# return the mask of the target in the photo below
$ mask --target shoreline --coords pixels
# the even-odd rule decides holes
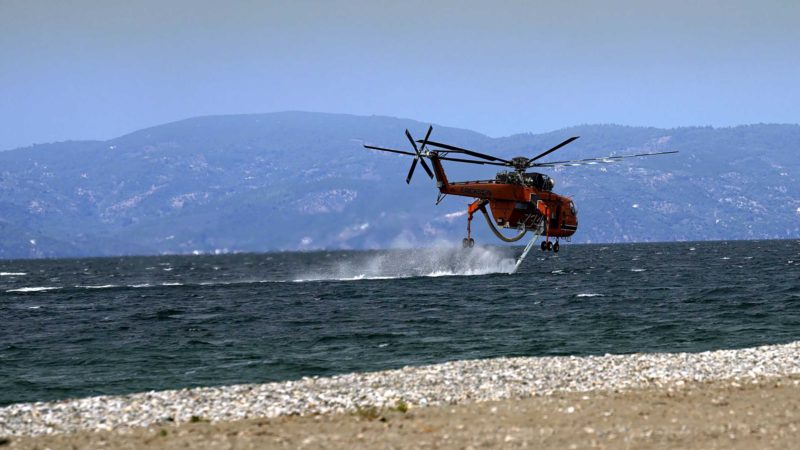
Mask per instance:
[[[616,393],[647,389],[667,390],[691,384],[729,381],[736,385],[800,375],[800,340],[792,343],[731,350],[722,350],[697,353],[662,353],[592,356],[522,357],[459,361],[376,372],[347,374],[330,377],[308,377],[294,381],[148,392],[117,396],[105,396],[50,402],[14,404],[0,408],[0,437],[35,436],[156,427],[201,421],[215,423],[284,417],[346,414],[369,409],[382,410],[401,409],[420,410],[426,407],[448,405],[466,405],[486,402],[530,399],[570,393],[594,392]]]

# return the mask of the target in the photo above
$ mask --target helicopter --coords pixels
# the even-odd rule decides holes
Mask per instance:
[[[362,144],[367,149],[414,156],[405,183],[410,183],[417,165],[421,165],[430,178],[435,179],[438,190],[437,205],[448,195],[464,196],[476,199],[467,206],[467,235],[462,241],[463,248],[472,248],[476,244],[471,235],[471,223],[476,212],[480,211],[496,237],[505,242],[518,242],[529,230],[537,234],[529,246],[541,235],[546,236],[540,246],[542,251],[559,252],[561,238],[568,241],[578,228],[577,208],[571,198],[552,192],[556,182],[548,175],[527,170],[534,168],[550,168],[612,163],[627,158],[642,157],[678,153],[677,151],[667,151],[560,161],[538,162],[544,157],[577,140],[580,136],[574,136],[530,158],[522,156],[507,159],[440,142],[429,140],[434,127],[430,125],[424,138],[416,142],[407,128],[405,134],[414,152]],[[493,179],[469,181],[449,181],[441,161],[505,167],[510,170],[499,171]],[[507,238],[497,227],[516,230],[516,235]],[[452,154],[469,156],[469,158],[451,156]],[[491,211],[493,219],[488,216],[487,205]],[[426,159],[430,161],[432,168],[426,163]]]

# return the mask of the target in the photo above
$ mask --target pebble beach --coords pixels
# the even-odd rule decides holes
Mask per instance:
[[[115,430],[199,421],[215,423],[252,419],[354,412],[368,408],[387,409],[414,409],[427,406],[463,404],[512,399],[520,399],[572,392],[621,392],[645,388],[662,388],[700,382],[729,381],[734,385],[774,377],[792,376],[800,373],[800,341],[786,344],[696,353],[659,353],[593,356],[525,357],[459,361],[376,372],[348,374],[330,377],[309,377],[294,381],[147,392],[118,396],[101,396],[52,402],[20,403],[0,408],[0,436],[37,436],[88,431]]]

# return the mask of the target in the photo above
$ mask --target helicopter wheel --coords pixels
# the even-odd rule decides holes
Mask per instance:
[[[543,241],[542,241],[540,246],[542,251],[546,251],[547,249],[547,242]]]
[[[468,248],[469,244],[469,240],[468,238],[464,238],[462,241],[462,248]]]
[[[558,242],[556,242],[553,246],[553,252],[556,253],[559,251],[559,247],[560,247]]]
[[[473,248],[475,244],[475,243],[474,239],[470,238],[468,240],[468,246],[469,248]]]
[[[552,243],[548,241],[546,244],[547,244],[547,250],[549,251],[553,249],[553,245]]]

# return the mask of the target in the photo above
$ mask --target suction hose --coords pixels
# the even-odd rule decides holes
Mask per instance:
[[[505,242],[515,242],[521,239],[527,232],[527,228],[523,227],[520,233],[515,236],[510,238],[506,237],[500,233],[489,216],[487,212],[485,207],[481,207],[480,209],[484,216],[490,228],[496,236],[501,240]]]

